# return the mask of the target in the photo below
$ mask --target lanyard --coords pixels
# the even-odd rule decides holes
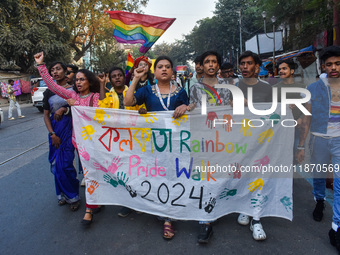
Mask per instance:
[[[158,95],[158,97],[162,106],[165,109],[163,110],[169,111],[170,101],[171,93],[172,85],[173,85],[171,81],[170,84],[170,88],[168,96],[167,105],[166,107],[165,105],[162,98],[158,85],[159,84],[154,85],[156,86],[156,90]]]

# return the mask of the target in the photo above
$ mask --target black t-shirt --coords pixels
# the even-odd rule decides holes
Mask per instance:
[[[51,113],[55,113],[54,112],[62,107],[69,107],[69,106],[65,99],[62,98],[51,91],[52,90],[46,89],[43,94],[44,95],[43,102],[43,109],[46,110],[50,111]],[[72,89],[71,87],[70,89]]]
[[[48,89],[46,89],[43,94],[44,98],[43,96],[43,108],[44,110],[48,110],[51,111],[51,108],[49,102],[49,98],[55,95],[57,95]]]
[[[119,100],[119,109],[125,109],[124,103],[123,102],[124,98],[123,93],[117,93]]]

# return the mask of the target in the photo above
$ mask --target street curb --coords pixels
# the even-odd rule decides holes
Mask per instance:
[[[9,105],[9,103],[7,99],[0,99],[0,108],[3,107],[8,107]],[[18,102],[20,105],[25,104],[32,104],[33,106],[33,103],[29,101],[25,100],[26,101],[18,101]]]

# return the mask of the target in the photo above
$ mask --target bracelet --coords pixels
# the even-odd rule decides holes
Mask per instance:
[[[304,150],[306,148],[303,146],[297,146],[297,150]]]
[[[54,132],[50,132],[49,135],[50,137],[56,133]]]
[[[68,115],[70,111],[70,107],[67,107],[67,111],[63,114],[65,115]]]
[[[38,66],[45,65],[45,62],[44,62],[40,64],[35,64],[36,68]]]

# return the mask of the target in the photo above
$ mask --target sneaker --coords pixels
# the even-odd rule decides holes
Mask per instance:
[[[118,216],[123,217],[127,217],[132,211],[132,209],[125,207],[124,207],[119,211]]]
[[[320,222],[322,220],[323,216],[323,211],[325,207],[324,200],[322,199],[320,200],[316,200],[317,203],[316,204],[315,208],[313,212],[313,219],[316,221]]]
[[[340,253],[340,230],[336,231],[332,228],[331,228],[328,234],[329,236],[330,241],[331,245],[336,247],[339,253]]]
[[[253,237],[256,241],[265,240],[266,238],[266,234],[261,223],[259,221],[253,224],[253,220],[250,225],[250,229],[253,233]]]
[[[202,223],[200,232],[198,236],[198,243],[203,244],[204,244],[208,243],[211,236],[212,236],[213,232],[212,226],[209,224],[203,224]]]
[[[329,234],[329,239],[332,246],[336,246],[336,241],[335,237],[337,232],[332,228],[329,230],[328,236]]]
[[[25,118],[25,116],[23,115],[19,116],[17,117],[19,118]]]
[[[249,216],[248,216],[244,214],[241,214],[239,215],[237,220],[240,225],[248,225],[250,221]]]
[[[15,120],[15,118],[13,117],[9,118],[7,119],[9,120]]]

